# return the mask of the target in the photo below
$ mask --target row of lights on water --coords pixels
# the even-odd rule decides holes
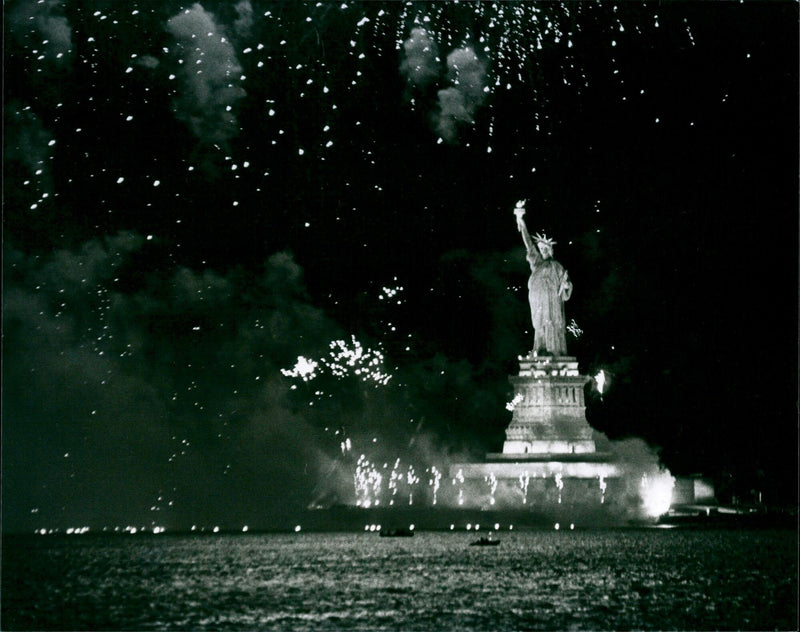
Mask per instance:
[[[479,531],[481,527],[480,524],[471,525],[469,522],[466,526],[466,530],[468,531],[472,530]],[[496,532],[500,529],[500,523],[494,523],[493,527]],[[554,523],[554,530],[560,530],[561,526],[560,523]],[[574,530],[575,526],[573,522],[569,524],[569,529]],[[514,528],[513,524],[509,524],[508,529],[510,532]],[[455,525],[451,523],[450,528],[451,531],[455,529]]]
[[[148,532],[148,527],[143,527],[139,528],[131,526],[127,526],[123,528],[119,527],[114,527],[113,532],[118,533],[122,532],[131,534],[144,533]],[[87,526],[75,528],[71,527],[65,530],[66,535],[81,535],[89,532],[90,528]],[[41,528],[34,532],[39,535],[49,535],[62,533],[60,529],[51,529]],[[382,527],[380,524],[364,524],[364,531],[371,532],[380,532]],[[465,531],[479,531],[481,527],[480,523],[473,524],[468,522],[465,527]],[[166,529],[162,526],[154,526],[150,531],[154,534],[164,533]],[[195,524],[191,528],[191,532],[206,532],[205,527],[198,528]],[[296,525],[293,529],[295,533],[300,533],[302,529],[301,525]],[[502,526],[498,523],[494,523],[493,528],[494,531],[499,531]],[[211,530],[212,533],[219,533],[220,529],[219,526],[214,526]],[[245,524],[241,530],[244,534],[249,531],[249,527]],[[554,523],[554,529],[558,530],[562,529],[560,523]],[[449,531],[454,531],[456,527],[451,523],[449,527]],[[569,523],[569,529],[573,531],[575,527],[574,523]],[[412,524],[408,527],[410,531],[414,531],[416,525]],[[514,525],[509,523],[508,530],[510,531],[514,529]],[[105,526],[101,531],[106,533],[110,530]]]
[[[141,527],[129,526],[122,527],[116,526],[112,529],[108,527],[103,527],[100,533],[126,533],[133,534],[150,532],[154,534],[164,533],[167,529],[163,526]],[[86,525],[81,527],[71,527],[67,528],[62,532],[68,535],[83,535],[90,532],[91,528]],[[61,528],[39,528],[33,532],[38,535],[57,535],[62,533]],[[220,529],[215,526],[215,533]]]
[[[376,531],[380,532],[383,527],[379,524],[364,524],[364,531],[374,532]],[[409,524],[408,530],[413,532],[415,528],[415,524]]]
[[[112,529],[108,527],[103,527],[100,533],[128,533],[133,535],[147,533],[159,534],[167,532],[165,526],[137,527],[129,525],[124,527],[116,526]],[[87,525],[80,527],[71,527],[67,528],[62,532],[68,535],[82,535],[90,532],[92,530]],[[38,535],[46,535],[61,534],[62,530],[58,528],[40,528],[33,532]],[[206,527],[202,527],[198,528],[195,524],[189,529],[193,532],[206,532]],[[220,533],[220,526],[215,526],[209,529],[212,533]],[[241,530],[246,533],[250,529],[246,524]],[[294,529],[299,532],[299,526]]]
[[[374,532],[376,531],[381,532],[381,524],[364,524],[364,531]],[[473,524],[468,522],[465,527],[465,531],[478,531],[482,528],[479,523]],[[502,526],[498,523],[494,523],[493,528],[494,531],[499,531]],[[561,530],[561,523],[554,523],[554,530]],[[456,528],[455,524],[451,523],[449,527],[449,531],[454,531]],[[573,531],[575,527],[574,523],[570,523],[568,528]],[[509,523],[508,528],[509,532],[514,529],[514,525]],[[415,524],[408,525],[411,532],[415,529]],[[300,531],[300,528],[298,525],[295,529],[296,533]]]

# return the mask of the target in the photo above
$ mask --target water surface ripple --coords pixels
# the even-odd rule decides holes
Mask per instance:
[[[183,536],[5,536],[3,542],[2,579],[2,629],[115,630],[614,630],[636,629],[723,630],[797,629],[797,533],[785,530],[636,530],[502,532],[500,547],[469,547],[474,533],[419,533],[413,538],[379,538],[375,533]]]

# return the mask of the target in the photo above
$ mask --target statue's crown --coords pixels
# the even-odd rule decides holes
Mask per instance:
[[[537,243],[543,243],[551,247],[555,245],[557,242],[543,234],[536,233],[534,237]]]

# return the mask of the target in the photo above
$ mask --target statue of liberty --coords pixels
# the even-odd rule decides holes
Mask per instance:
[[[553,247],[556,242],[543,235],[536,234],[532,240],[523,218],[525,211],[525,200],[517,202],[514,212],[517,220],[517,227],[522,235],[527,251],[527,259],[530,265],[531,273],[528,283],[529,299],[534,336],[533,356],[547,354],[555,356],[563,356],[567,355],[565,328],[564,302],[570,298],[573,287],[567,272],[561,264],[553,259]]]

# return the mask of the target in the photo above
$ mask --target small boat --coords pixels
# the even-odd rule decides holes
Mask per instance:
[[[414,533],[413,529],[407,528],[389,528],[385,529],[381,529],[379,533],[380,537],[413,537]]]
[[[470,546],[496,546],[500,544],[500,540],[496,540],[489,536],[487,537],[482,537],[475,541],[471,542]]]

